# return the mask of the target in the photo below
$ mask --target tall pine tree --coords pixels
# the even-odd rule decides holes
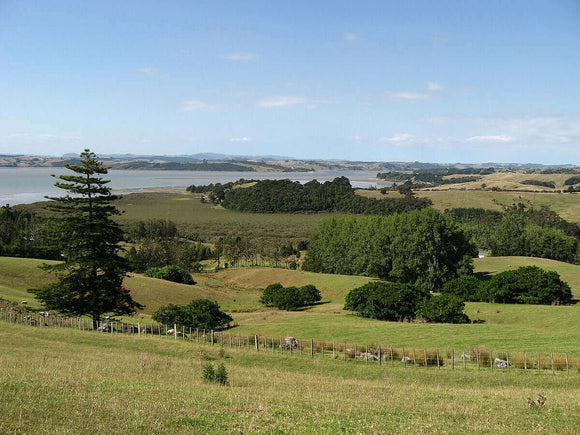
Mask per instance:
[[[55,214],[64,262],[44,267],[57,276],[56,282],[31,291],[49,309],[56,310],[66,315],[91,315],[94,328],[105,314],[122,315],[132,315],[142,306],[132,299],[129,291],[123,287],[123,280],[128,269],[125,259],[119,255],[123,233],[118,224],[111,217],[120,214],[119,210],[111,203],[120,197],[111,194],[111,188],[106,185],[111,181],[99,177],[108,173],[108,169],[102,165],[95,154],[85,148],[78,165],[66,164],[66,168],[72,171],[74,175],[61,175],[54,186],[68,191],[64,197],[46,197],[53,201],[46,207]]]

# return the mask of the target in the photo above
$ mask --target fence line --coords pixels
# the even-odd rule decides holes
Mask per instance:
[[[333,342],[316,341],[312,338],[305,340],[292,337],[278,338],[261,334],[243,335],[229,331],[218,331],[183,327],[179,330],[175,325],[171,328],[161,324],[120,322],[109,319],[98,322],[96,330],[91,319],[75,317],[65,317],[52,314],[46,315],[42,312],[33,313],[21,308],[17,310],[0,307],[0,320],[40,327],[61,327],[102,333],[135,335],[155,338],[160,337],[225,347],[245,349],[254,351],[324,358],[356,362],[362,360],[366,363],[373,362],[379,365],[400,363],[405,367],[448,367],[452,370],[484,369],[495,370],[520,369],[524,371],[550,372],[563,371],[568,372],[575,368],[580,372],[580,357],[570,357],[569,353],[539,352],[531,358],[527,351],[518,354],[505,351],[494,351],[481,347],[459,349],[460,355],[456,356],[455,349],[449,349],[442,352],[438,349],[408,347],[401,350],[393,347],[369,343],[363,345]]]

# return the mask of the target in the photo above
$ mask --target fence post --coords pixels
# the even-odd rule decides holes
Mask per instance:
[[[346,363],[347,357],[347,344],[345,341],[344,346],[344,360]]]
[[[334,340],[332,344],[333,348],[333,359],[336,359],[336,355],[335,346]]]
[[[178,339],[177,338],[177,328],[175,323],[174,325],[174,340]]]
[[[510,352],[506,351],[506,359],[507,363],[508,371],[511,370],[510,362],[509,357],[509,353]]]
[[[299,344],[300,354],[302,354],[302,342],[300,338],[299,340]]]
[[[259,349],[258,336],[256,335],[254,336],[255,340],[255,345],[256,351],[259,351]]]
[[[541,367],[540,354],[538,351],[538,373],[540,373]]]
[[[439,351],[440,350],[436,349],[437,362],[437,366],[439,370],[440,368],[440,362]]]
[[[415,348],[413,348],[412,351],[414,365],[416,368],[417,363],[416,362],[416,357]]]
[[[493,371],[493,361],[492,352],[491,349],[489,353],[490,359],[490,367]]]
[[[524,353],[524,370],[527,370],[527,354],[525,350]]]
[[[314,352],[313,343],[313,339],[311,339],[311,347],[310,345],[311,351],[311,358],[314,358]]]
[[[554,360],[553,351],[551,354],[551,360],[552,374],[556,374],[554,372]]]
[[[355,361],[357,360],[358,346],[359,345],[355,344],[355,348],[354,357]]]
[[[379,344],[378,349],[378,355],[379,365],[382,365],[382,356],[381,347]]]
[[[568,353],[565,353],[566,369],[567,373],[569,373],[569,368]]]
[[[424,348],[424,353],[425,367],[428,367],[428,360],[427,355],[426,348]]]
[[[407,365],[407,361],[405,352],[405,348],[403,346],[403,358],[402,358],[404,363],[404,367],[406,370]]]
[[[322,358],[324,358],[324,341],[322,341]]]
[[[451,349],[451,360],[452,370],[456,369],[455,368],[454,359],[454,349]]]

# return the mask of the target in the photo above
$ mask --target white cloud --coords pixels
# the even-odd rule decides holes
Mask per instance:
[[[387,96],[392,99],[409,100],[413,101],[416,100],[420,100],[427,99],[430,97],[428,94],[420,93],[400,92],[396,92],[394,93],[387,93]]]
[[[224,60],[233,61],[252,61],[256,59],[257,57],[255,54],[246,52],[235,52],[233,53],[229,53],[220,55],[219,57]]]
[[[512,137],[505,135],[480,135],[482,136],[477,136],[469,137],[466,141],[473,142],[501,142],[503,143],[512,142],[516,140],[514,137]]]
[[[250,142],[251,140],[250,138],[246,137],[234,137],[229,139],[229,142]]]
[[[271,97],[267,97],[261,100],[257,104],[261,107],[280,107],[301,104],[308,102],[309,100],[305,98],[296,96],[273,96]]]
[[[216,107],[203,101],[197,100],[185,100],[180,103],[180,110],[187,111],[195,111],[210,110]]]
[[[353,142],[357,144],[361,143],[363,139],[360,135],[352,135],[347,137],[348,140]]]
[[[444,89],[444,87],[441,83],[435,82],[429,82],[427,85],[427,89],[430,91],[440,91]]]
[[[413,135],[405,133],[401,134],[397,134],[391,137],[382,137],[378,140],[381,142],[386,142],[398,144],[410,143],[416,141],[416,137]]]
[[[352,41],[358,40],[359,38],[356,34],[349,32],[347,32],[343,34],[343,40],[351,42]]]

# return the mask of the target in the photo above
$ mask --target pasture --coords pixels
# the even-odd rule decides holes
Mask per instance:
[[[368,282],[371,278],[321,274],[272,268],[240,268],[227,270],[217,273],[206,273],[193,275],[198,284],[190,286],[144,277],[136,273],[126,279],[125,284],[136,300],[145,305],[144,310],[126,321],[150,321],[150,316],[158,307],[169,303],[186,304],[196,298],[207,298],[217,301],[223,309],[232,315],[237,325],[232,332],[244,334],[258,334],[275,337],[294,336],[299,338],[364,344],[373,343],[398,347],[461,349],[480,346],[499,351],[520,352],[524,351],[567,352],[580,357],[580,337],[577,332],[580,321],[580,304],[568,306],[546,306],[470,303],[466,303],[466,314],[480,323],[462,325],[385,322],[357,317],[343,310],[345,295],[353,288]],[[40,306],[26,290],[51,278],[37,268],[44,261],[0,257],[0,297],[15,301],[27,300],[32,308]],[[322,302],[301,311],[289,312],[269,309],[259,303],[262,289],[276,281],[286,286],[313,284],[322,292]],[[580,298],[580,266],[548,260],[519,257],[492,257],[475,260],[476,272],[486,275],[525,265],[535,265],[558,272],[571,286],[576,298]]]
[[[0,414],[0,433],[217,433],[429,433],[550,433],[571,434],[580,432],[580,375],[577,371],[549,373],[524,372],[517,370],[444,370],[350,362],[325,358],[263,352],[147,337],[115,335],[56,328],[39,328],[3,322],[0,331]],[[225,364],[230,384],[226,386],[203,382],[202,367],[208,362]],[[527,398],[536,399],[539,393],[547,398],[544,406],[529,407]]]

